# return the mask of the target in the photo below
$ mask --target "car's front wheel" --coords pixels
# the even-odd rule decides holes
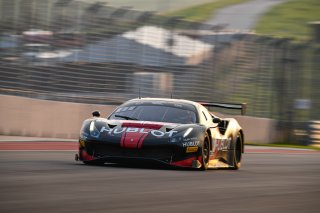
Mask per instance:
[[[207,170],[209,165],[210,151],[209,141],[209,137],[207,133],[205,136],[205,137],[202,147],[201,156],[202,154],[201,158],[202,156],[202,161],[201,163],[202,165],[200,169],[203,170]]]

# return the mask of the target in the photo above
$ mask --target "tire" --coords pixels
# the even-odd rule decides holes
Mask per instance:
[[[243,144],[242,138],[240,132],[238,132],[237,135],[234,146],[232,147],[234,148],[233,151],[233,164],[232,169],[237,170],[241,167],[242,150],[242,142]]]
[[[207,133],[206,133],[202,147],[201,153],[202,159],[201,165],[202,163],[202,165],[200,169],[204,171],[208,169],[209,164],[210,152],[209,137]]]

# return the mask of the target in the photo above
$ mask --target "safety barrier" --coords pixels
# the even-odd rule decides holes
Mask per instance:
[[[320,121],[318,120],[313,120],[315,121],[311,121],[309,125],[310,130],[309,131],[310,137],[309,135],[310,139],[310,142],[312,146],[320,147]]]

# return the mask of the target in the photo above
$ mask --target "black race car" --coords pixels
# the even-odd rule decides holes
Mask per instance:
[[[242,129],[236,120],[232,118],[220,118],[209,112],[206,107],[219,107],[239,109],[243,109],[242,105],[210,103],[199,103],[191,101],[176,99],[148,98],[130,100],[116,108],[114,112],[107,118],[100,118],[100,113],[97,111],[93,112],[93,117],[84,121],[81,129],[79,141],[79,152],[76,156],[76,160],[82,161],[86,164],[102,164],[106,162],[115,163],[158,163],[171,166],[182,167],[197,168],[203,170],[210,168],[224,168],[239,169],[241,164],[241,158],[244,151],[244,134]]]

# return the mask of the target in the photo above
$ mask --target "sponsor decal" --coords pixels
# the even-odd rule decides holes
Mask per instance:
[[[182,145],[184,147],[194,147],[199,145],[200,141],[191,141],[189,142],[183,142]]]
[[[191,138],[184,138],[183,141],[184,142],[197,141],[198,138],[197,137],[193,137]]]
[[[129,126],[111,129],[104,126],[104,127],[101,128],[100,133],[106,133],[110,135],[121,135],[121,137],[120,146],[124,148],[135,149],[140,149],[146,137],[151,134],[152,136],[157,137],[170,137],[174,134],[178,132],[177,131],[173,131],[165,132],[162,131],[149,128],[142,128]]]
[[[100,131],[100,133],[106,132],[110,135],[113,135],[125,133],[131,133],[146,134],[150,133],[152,135],[156,137],[162,137],[166,136],[170,137],[174,136],[172,135],[178,132],[172,130],[168,132],[164,132],[159,130],[152,130],[145,128],[126,127],[122,128],[118,128],[110,129],[106,127],[102,127]]]
[[[198,150],[198,146],[190,146],[192,147],[187,147],[186,152],[187,153],[197,152]]]
[[[212,150],[218,151],[227,150],[232,140],[231,136],[230,138],[226,139],[215,139],[214,144],[214,149]]]

